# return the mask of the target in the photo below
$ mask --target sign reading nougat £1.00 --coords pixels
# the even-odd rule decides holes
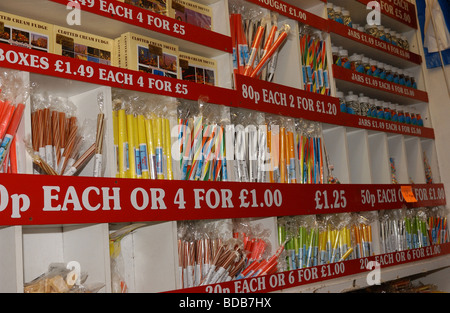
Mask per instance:
[[[297,7],[284,2],[279,0],[247,0],[260,6],[276,12],[287,17],[298,21],[304,24],[307,24],[318,29],[323,30],[327,30],[327,25],[326,20],[321,18],[318,16],[303,10]]]

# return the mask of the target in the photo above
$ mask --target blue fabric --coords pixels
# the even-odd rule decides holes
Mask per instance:
[[[421,33],[422,37],[422,43],[424,40],[424,31],[425,15],[426,9],[425,0],[416,0],[416,6],[419,23]],[[441,66],[441,62],[439,52],[429,53],[427,48],[424,46],[424,54],[427,68],[433,68]],[[450,30],[450,0],[438,0],[442,10],[445,20],[447,26]],[[442,56],[444,65],[450,65],[450,49],[446,50],[442,51]]]

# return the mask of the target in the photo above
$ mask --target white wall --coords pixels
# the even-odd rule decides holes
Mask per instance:
[[[425,69],[425,74],[429,99],[429,106],[432,123],[435,133],[435,143],[440,171],[441,181],[444,185],[447,199],[449,198],[450,192],[450,125],[449,121],[450,117],[450,96],[446,85],[444,73],[442,67],[431,69]],[[445,70],[446,76],[450,81],[450,65],[446,65]],[[446,207],[450,207],[448,203]]]

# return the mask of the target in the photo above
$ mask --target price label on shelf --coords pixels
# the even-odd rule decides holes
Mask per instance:
[[[341,66],[333,65],[333,73],[335,78],[343,80],[386,92],[387,93],[393,93],[402,96],[418,100],[425,102],[428,102],[428,94],[424,91],[411,88],[394,83],[368,75],[359,73],[342,67]]]
[[[315,198],[314,198],[316,206],[315,207],[316,210],[339,209],[345,210],[347,207],[347,201],[345,193],[345,190],[336,190],[336,189],[331,192],[324,190],[322,191],[318,189],[315,193]],[[330,196],[327,194],[330,193]]]
[[[160,180],[144,180],[111,178],[67,177],[44,175],[16,175],[0,174],[5,177],[0,185],[0,225],[98,223],[109,221],[122,222],[184,220],[250,217],[264,217],[352,212],[400,208],[405,204],[409,207],[445,205],[446,201],[443,184],[433,184],[413,185],[412,192],[417,201],[413,203],[406,202],[400,185],[302,184],[281,184],[222,182],[211,182]],[[28,183],[25,187],[22,183],[25,179]]]
[[[163,15],[154,13],[149,10],[141,9],[135,6],[124,4],[123,2],[107,0],[78,0],[81,9],[108,17],[119,19],[119,20],[142,27],[151,29],[160,32],[166,32],[182,36],[186,34],[185,25],[174,19],[169,18]],[[52,0],[50,1],[67,4],[67,1],[57,0]]]
[[[382,0],[378,1],[381,12],[386,15],[412,28],[417,29],[417,23],[415,5],[406,0]],[[357,0],[361,3],[368,5],[370,2],[370,0]]]
[[[307,24],[321,30],[327,30],[327,24],[325,19],[320,18],[320,17],[301,9],[295,6],[289,4],[283,1],[277,0],[248,0],[248,1],[276,12],[287,17],[305,24]]]
[[[95,65],[91,65],[87,62],[81,63],[71,59],[56,59],[53,64],[54,73],[61,74],[65,77],[74,79],[78,78],[81,80],[88,79],[92,82],[100,84],[120,87],[140,89],[143,91],[168,95],[185,96],[189,94],[188,84],[156,75],[154,75],[112,67],[103,67]]]
[[[94,84],[144,92],[149,92],[179,98],[194,100],[196,101],[201,95],[208,94],[210,103],[223,104],[229,104],[235,101],[235,92],[229,89],[189,82],[183,80],[115,67],[43,52],[4,44],[0,44],[0,66],[25,71],[67,79],[82,81]]]
[[[415,197],[411,186],[401,186],[401,189],[402,195],[406,202],[417,202],[417,200]]]
[[[379,209],[392,207],[399,208],[404,203],[408,203],[414,207],[423,206],[434,206],[446,204],[445,192],[441,184],[433,184],[435,185],[427,184],[416,184],[414,185],[387,185],[369,186],[371,185],[361,186],[359,198],[361,202],[360,203],[365,207],[370,207]]]
[[[374,37],[366,33],[357,30],[340,23],[330,20],[328,22],[330,26],[329,28],[331,32],[347,38],[349,38],[364,45],[377,49],[398,57],[409,61],[416,64],[420,64],[422,60],[421,56],[417,54],[388,43],[380,39]]]
[[[236,75],[236,83],[237,93],[241,100],[239,106],[251,109],[256,109],[264,112],[290,116],[291,117],[301,117],[313,120],[328,122],[336,122],[336,117],[340,116],[339,103],[339,99],[334,97],[326,96],[310,92],[273,83],[251,78],[241,75]]]
[[[428,246],[426,247],[383,254],[357,259],[325,264],[272,274],[241,279],[231,281],[222,283],[170,291],[174,292],[209,293],[264,293],[306,285],[341,277],[359,274],[372,276],[380,274],[383,269],[388,269],[393,266],[415,262],[446,255],[450,253],[450,243],[444,243],[444,244]]]
[[[240,202],[239,207],[242,208],[249,208],[247,207],[259,208],[268,207],[266,208],[275,207],[281,207],[283,204],[282,192],[278,189],[273,190],[267,189],[263,191],[258,195],[256,189],[249,190],[247,189],[243,189],[240,191],[239,198]]]
[[[421,137],[434,139],[434,130],[431,128],[414,125],[412,125],[384,120],[370,117],[366,117],[350,114],[342,116],[341,122],[346,126],[351,126],[361,128],[376,130],[387,132],[396,133],[407,135],[412,135]]]
[[[157,32],[157,34],[163,34],[179,38],[194,43],[198,43],[203,45],[231,53],[231,37],[212,31],[206,30],[194,25],[179,21],[179,20],[125,3],[113,0],[78,0],[77,2],[82,10],[113,19],[153,31]],[[60,4],[67,5],[67,0],[49,0]]]

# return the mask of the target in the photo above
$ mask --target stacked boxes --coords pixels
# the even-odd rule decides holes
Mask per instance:
[[[114,64],[113,58],[114,52],[114,40],[107,38],[83,32],[78,31],[68,28],[58,26],[54,25],[54,34],[53,38],[54,42],[54,53],[58,55],[89,61],[102,64],[110,65]]]
[[[7,13],[0,12],[0,43],[4,43],[52,53],[63,56],[133,70],[210,85],[217,86],[217,62],[211,59],[185,52],[180,52],[178,45],[130,32],[124,33],[120,37],[112,39],[72,29],[72,28],[49,24]],[[207,29],[212,29],[212,13],[210,8],[192,1],[180,0],[118,0],[123,2],[145,8]]]
[[[169,16],[180,21],[190,24],[192,24],[205,29],[212,30],[213,28],[212,13],[212,9],[209,7],[193,1],[185,0],[172,0],[171,8],[169,12]]]
[[[191,54],[190,53],[180,52],[179,59],[180,59],[179,63],[180,67],[181,75],[180,79],[208,85],[217,86],[217,63],[215,60]]]
[[[0,42],[17,46],[48,52],[53,52],[53,43],[51,39],[53,36],[53,25],[31,19],[26,18],[11,14],[0,12]]]
[[[178,62],[179,54],[178,47],[179,46],[148,37],[129,32],[122,35],[118,41],[119,52],[120,58],[118,61],[119,66],[126,69],[135,70],[162,76],[175,78],[179,78]]]
[[[138,7],[160,14],[168,16],[170,11],[169,9],[171,5],[171,0],[118,0],[118,1]]]

